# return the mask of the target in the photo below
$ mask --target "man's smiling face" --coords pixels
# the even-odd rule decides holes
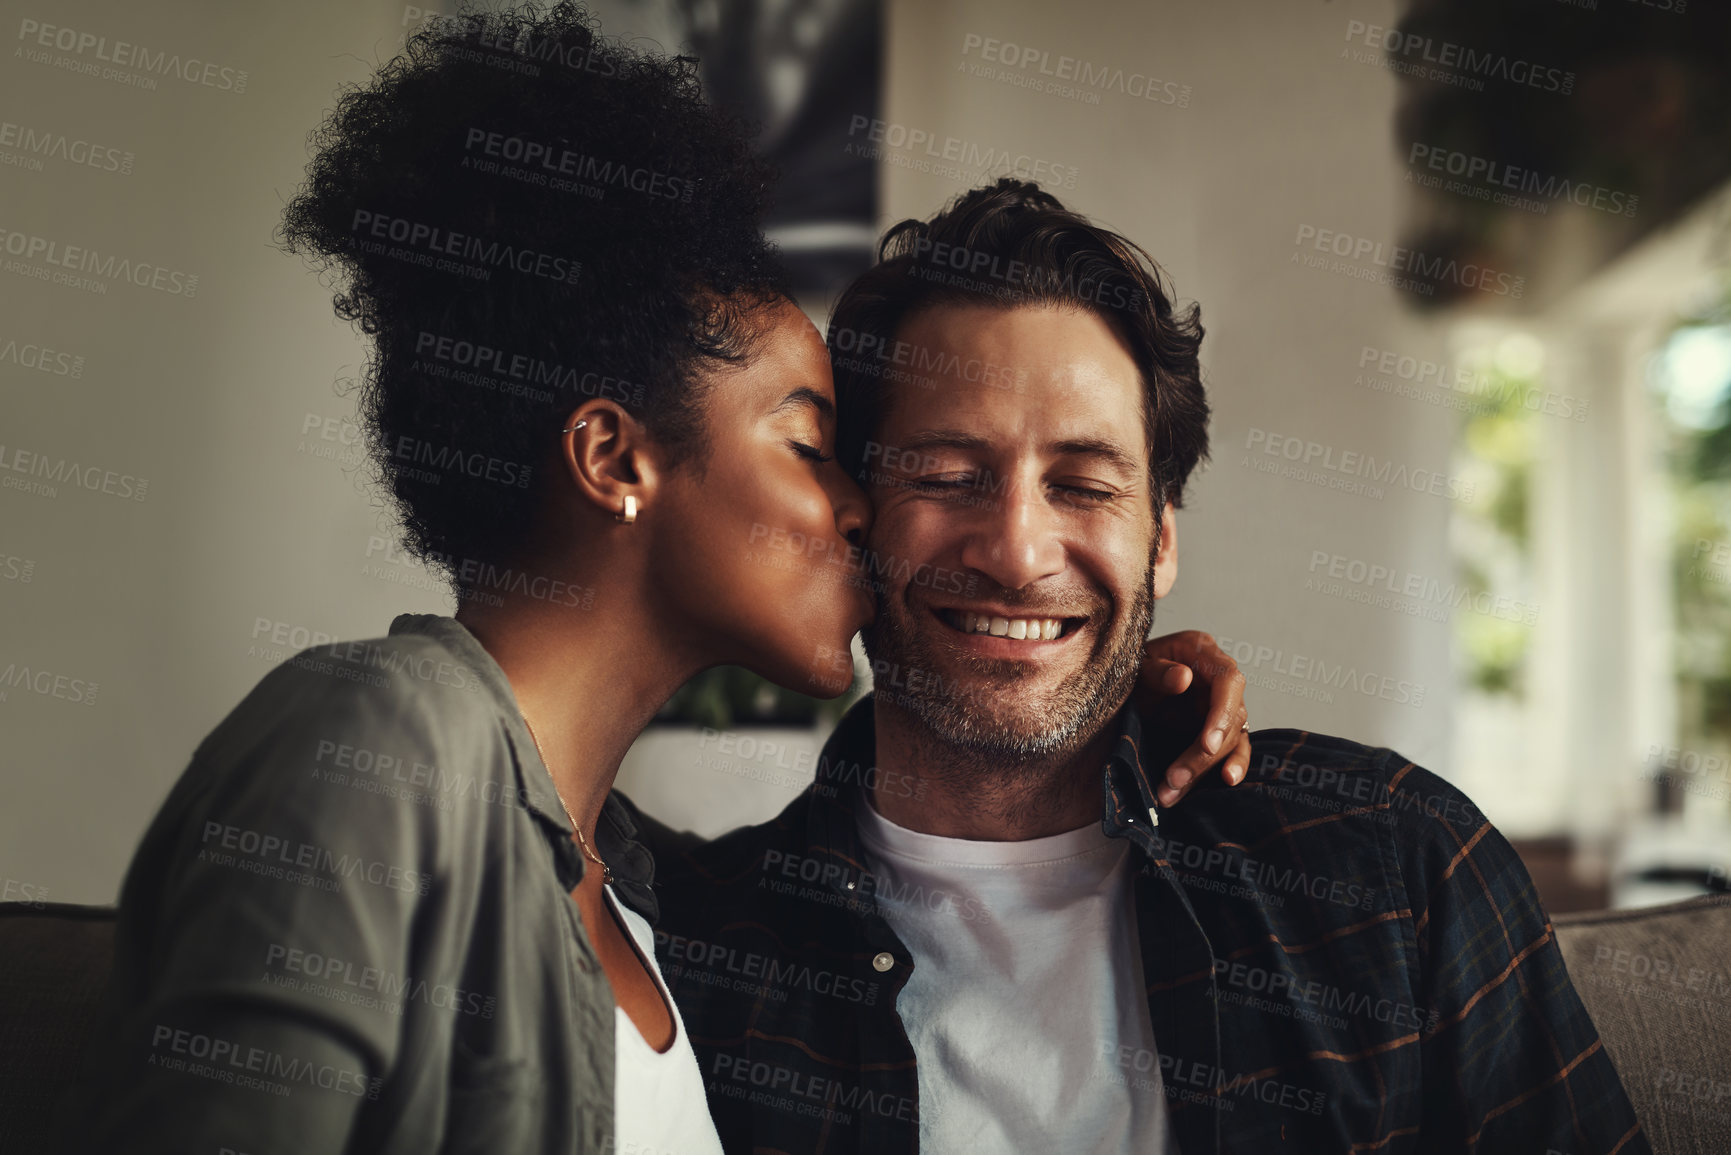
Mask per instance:
[[[1156,598],[1169,587],[1175,556],[1169,510],[1157,592],[1154,569],[1155,524],[1140,376],[1127,347],[1101,318],[1078,308],[935,306],[906,320],[896,339],[921,352],[921,362],[954,371],[893,386],[865,462],[876,513],[868,544],[883,564],[876,622],[864,635],[869,655],[924,689],[895,699],[947,743],[1012,760],[1066,755],[1083,746],[1123,703],[1134,681]],[[1009,367],[1015,388],[967,380],[969,363]],[[921,584],[916,574],[959,570],[971,579],[967,593],[950,592],[954,583]]]

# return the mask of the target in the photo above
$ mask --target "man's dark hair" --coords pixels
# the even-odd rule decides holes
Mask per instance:
[[[929,221],[904,220],[887,231],[879,246],[878,262],[844,292],[830,317],[828,338],[841,414],[842,463],[863,480],[866,443],[877,436],[887,390],[897,376],[917,376],[923,351],[898,349],[895,338],[908,319],[937,305],[1060,306],[1084,309],[1102,318],[1126,343],[1143,379],[1150,477],[1157,510],[1166,500],[1181,505],[1182,489],[1196,465],[1207,456],[1207,403],[1197,355],[1203,334],[1198,306],[1175,311],[1160,269],[1145,251],[1122,236],[1092,224],[1031,182],[1010,178],[964,193]],[[910,362],[916,374],[896,372]]]
[[[747,358],[761,329],[759,313],[786,293],[780,267],[760,228],[773,174],[753,153],[745,127],[704,101],[694,60],[645,54],[601,37],[583,8],[564,2],[551,9],[458,14],[424,23],[369,83],[348,89],[315,135],[307,183],[287,207],[281,235],[289,251],[313,255],[338,273],[336,312],[370,337],[374,348],[358,392],[371,458],[396,505],[410,552],[458,577],[467,560],[516,560],[545,487],[529,480],[556,449],[561,419],[589,396],[612,399],[641,419],[680,464],[702,469],[702,396],[707,370]]]

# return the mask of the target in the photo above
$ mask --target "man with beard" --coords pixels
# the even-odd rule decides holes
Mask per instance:
[[[1644,1152],[1649,1149],[1515,852],[1456,789],[1391,751],[1289,729],[1254,733],[1249,777],[1239,789],[1198,789],[1182,807],[1158,804],[1148,773],[1179,739],[1126,707],[1155,604],[1174,585],[1181,490],[1207,448],[1197,311],[1176,312],[1153,260],[1126,239],[1093,226],[1033,185],[1009,180],[970,193],[928,222],[903,222],[836,306],[829,335],[841,407],[840,450],[872,494],[876,621],[864,634],[878,690],[848,713],[825,746],[814,785],[772,822],[658,858],[664,865],[658,952],[705,1072],[711,1109],[727,1149],[785,1152],[1512,1152]]]

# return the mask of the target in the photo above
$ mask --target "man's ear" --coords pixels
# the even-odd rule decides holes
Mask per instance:
[[[1177,576],[1178,544],[1174,505],[1168,500],[1161,514],[1159,547],[1156,557],[1154,595],[1156,599],[1165,597],[1173,587]]]
[[[572,411],[563,423],[557,465],[573,486],[577,500],[616,518],[625,511],[627,496],[632,498],[639,513],[655,506],[662,474],[660,459],[641,422],[615,402],[594,399]]]

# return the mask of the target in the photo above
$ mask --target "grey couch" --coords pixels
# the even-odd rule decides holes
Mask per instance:
[[[1658,1155],[1731,1155],[1731,903],[1718,897],[1647,908],[1560,916],[1553,922],[1571,973]],[[108,908],[59,905],[0,904],[0,1152],[30,1155],[47,1151],[52,1105],[72,1075],[112,958],[113,910]]]

